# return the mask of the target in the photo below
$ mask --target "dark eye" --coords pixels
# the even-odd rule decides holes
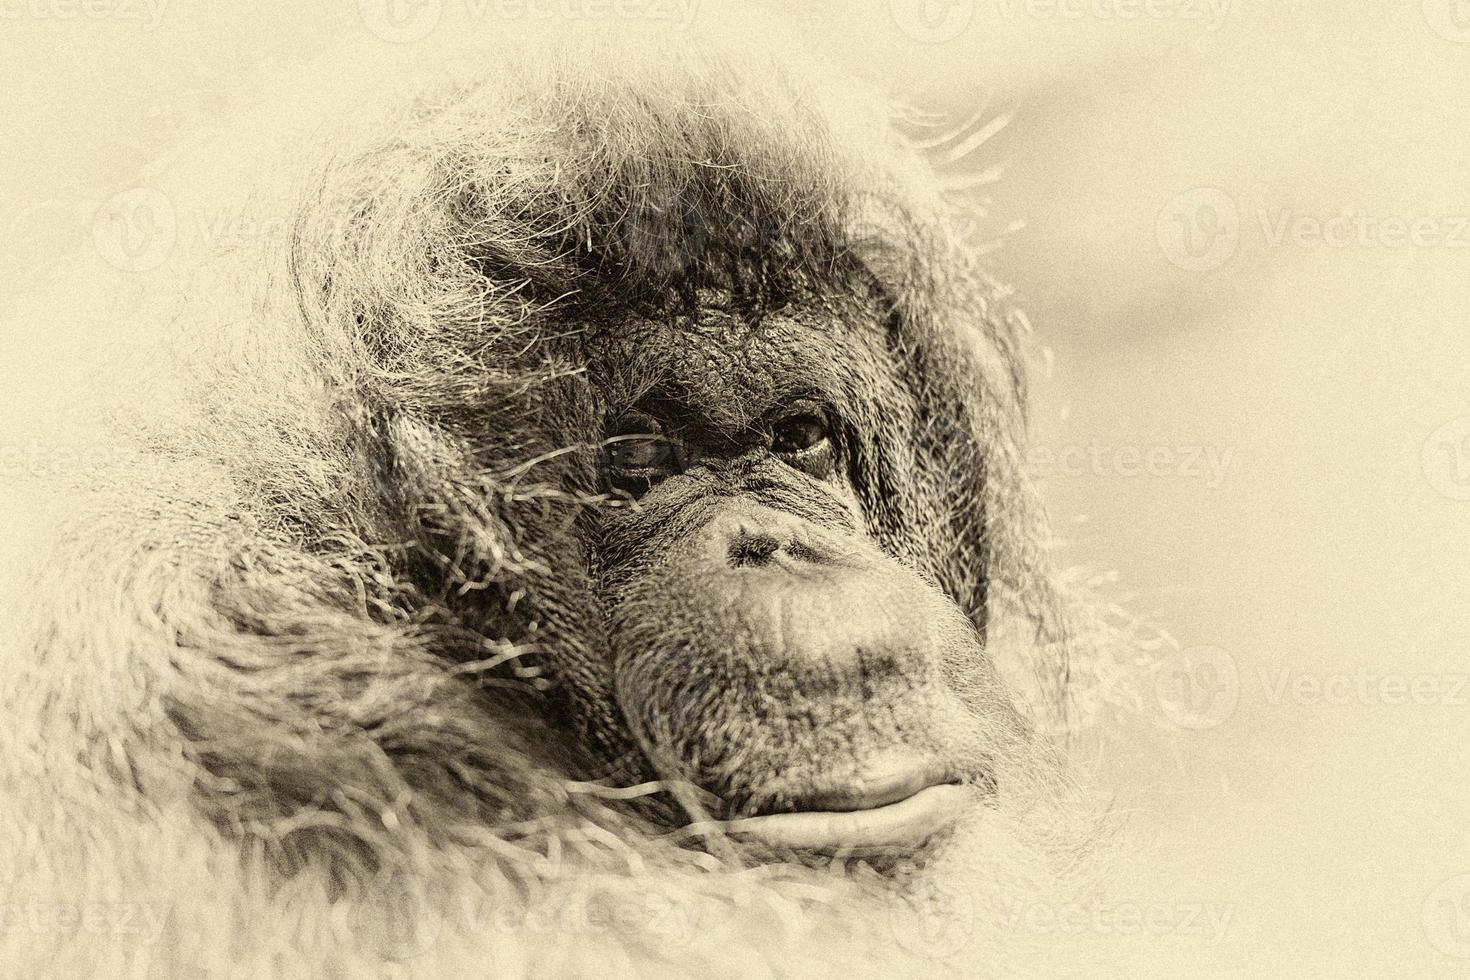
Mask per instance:
[[[772,428],[772,448],[774,452],[785,455],[805,453],[824,444],[829,438],[827,424],[824,418],[813,412],[799,411],[781,418]]]
[[[641,470],[661,467],[668,464],[671,453],[669,444],[660,437],[637,435],[623,435],[610,438],[607,443],[609,464],[614,468],[620,470]]]
[[[786,464],[819,480],[833,479],[837,471],[837,450],[833,442],[833,430],[828,409],[819,402],[799,401],[788,405],[783,412],[770,427],[771,451],[782,459]]]
[[[626,415],[610,427],[608,436],[604,443],[604,457],[608,478],[614,487],[636,494],[644,492],[655,482],[679,469],[680,457],[678,444],[665,435],[663,425],[651,416],[639,412]]]

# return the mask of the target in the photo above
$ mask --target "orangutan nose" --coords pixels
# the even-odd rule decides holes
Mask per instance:
[[[915,574],[867,543],[850,536],[845,538],[801,519],[763,506],[737,504],[711,520],[700,532],[700,550],[707,560],[707,581],[743,620],[744,637],[758,649],[765,667],[777,662],[797,675],[818,674],[841,683],[864,683],[901,674],[921,676],[937,661],[939,640],[933,615],[936,593]]]

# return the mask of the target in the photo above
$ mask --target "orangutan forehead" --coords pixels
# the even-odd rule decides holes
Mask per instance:
[[[851,394],[853,377],[872,370],[883,335],[873,310],[793,307],[753,318],[735,310],[701,307],[698,316],[636,320],[587,333],[584,350],[589,378],[613,411],[650,399],[677,401],[715,420],[736,426],[762,414],[775,405],[801,397],[839,404]]]
[[[654,76],[626,69],[609,71],[598,86],[560,90],[558,72],[552,70],[553,99],[543,90],[525,93],[526,106],[502,92],[482,105],[474,100],[400,152],[449,154],[429,167],[446,175],[446,185],[430,188],[434,200],[452,200],[475,266],[501,283],[525,282],[546,301],[566,299],[591,311],[627,306],[645,313],[683,307],[699,292],[719,291],[752,308],[777,305],[807,291],[843,296],[873,251],[913,258],[923,226],[904,175],[910,156],[894,137],[881,106],[867,106],[860,140],[840,131],[816,92],[794,88],[782,72],[669,72]],[[506,215],[515,215],[514,234],[503,234]]]
[[[875,309],[892,307],[892,291],[912,281],[918,248],[897,225],[850,224],[842,208],[831,201],[802,217],[755,217],[735,203],[702,197],[698,186],[685,188],[680,199],[657,206],[644,201],[621,206],[605,222],[584,214],[582,228],[559,229],[559,234],[573,239],[549,243],[546,251],[558,254],[555,261],[517,269],[511,261],[496,261],[490,265],[499,278],[522,280],[564,304],[576,318],[626,317],[700,319],[710,310],[729,311],[742,321],[760,322],[771,310],[861,304]],[[738,197],[755,200],[756,192]]]

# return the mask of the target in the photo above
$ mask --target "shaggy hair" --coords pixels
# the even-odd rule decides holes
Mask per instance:
[[[538,38],[528,33],[436,52],[417,46],[411,65],[330,61],[317,89],[296,88],[177,153],[147,177],[181,216],[251,215],[256,233],[225,247],[195,247],[183,217],[176,251],[156,273],[96,279],[103,303],[66,313],[74,270],[45,295],[46,363],[77,356],[73,381],[32,420],[43,446],[95,449],[93,467],[37,467],[6,485],[24,516],[6,542],[0,842],[6,857],[0,960],[19,975],[357,976],[397,969],[415,975],[739,974],[916,972],[947,956],[968,972],[1046,971],[1049,944],[1003,923],[1018,900],[1076,894],[1099,826],[1044,746],[999,761],[1003,803],[979,809],[925,869],[878,874],[863,860],[758,863],[721,841],[691,849],[623,802],[660,787],[613,788],[637,767],[616,763],[590,782],[536,706],[547,676],[536,650],[484,598],[522,593],[549,622],[579,622],[579,585],[549,574],[559,560],[523,517],[601,505],[594,488],[562,482],[552,462],[575,448],[547,431],[542,408],[578,370],[556,337],[628,317],[693,317],[712,295],[756,318],[796,296],[848,294],[889,310],[889,346],[915,399],[915,427],[870,420],[908,486],[877,483],[876,537],[932,557],[924,571],[960,600],[1041,733],[1061,731],[1076,630],[1048,566],[1042,518],[1022,474],[1024,322],[978,267],[964,201],[947,198],[904,113],[804,52],[722,38]],[[610,729],[591,717],[585,742]]]

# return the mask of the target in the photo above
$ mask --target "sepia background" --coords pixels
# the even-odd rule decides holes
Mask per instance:
[[[891,77],[911,101],[961,120],[978,113],[987,141],[955,163],[974,177],[998,276],[1014,286],[1040,344],[1033,429],[1038,468],[1067,561],[1098,571],[1108,595],[1170,636],[1180,649],[1148,695],[1161,724],[1144,736],[1102,742],[1088,759],[1150,853],[1131,900],[1066,924],[1038,914],[1027,929],[1083,928],[1178,949],[1210,976],[1464,976],[1470,964],[1470,657],[1470,139],[1470,4],[1459,0],[849,0],[810,8],[811,30],[852,66]],[[373,0],[319,4],[206,5],[184,0],[0,0],[0,58],[8,96],[0,106],[0,270],[9,289],[40,278],[65,250],[93,246],[118,263],[149,263],[161,237],[265,234],[212,216],[179,216],[175,227],[112,229],[106,217],[179,127],[228,112],[248,79],[281,71],[348,36],[399,53],[434,31],[491,30],[497,16],[700,18],[715,0]]]

